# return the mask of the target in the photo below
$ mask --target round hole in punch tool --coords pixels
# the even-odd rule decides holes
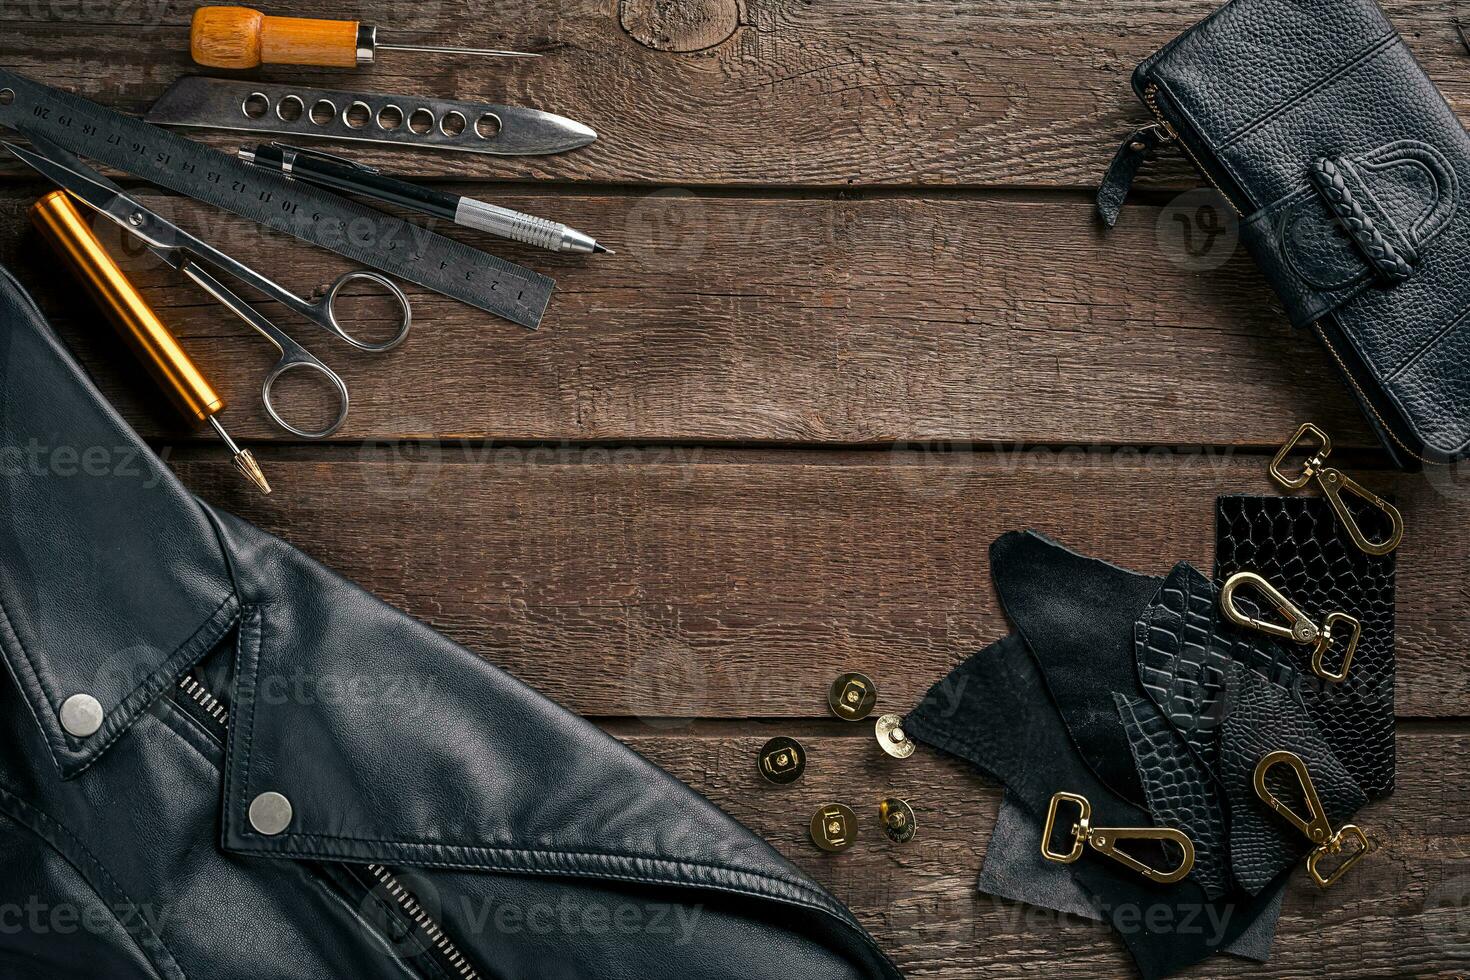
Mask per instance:
[[[440,131],[447,137],[457,137],[463,133],[467,127],[467,121],[465,116],[456,110],[452,110],[440,120]]]
[[[363,129],[372,117],[372,110],[365,102],[355,101],[343,112],[343,120],[348,127],[357,130]]]
[[[434,128],[436,121],[434,114],[426,108],[419,108],[410,114],[408,121],[409,130],[417,134],[422,135],[430,133]]]
[[[483,113],[475,123],[475,132],[481,139],[492,139],[499,135],[502,126],[500,118],[492,113]]]
[[[299,120],[305,112],[305,106],[303,100],[297,95],[287,95],[276,105],[276,115],[284,122],[293,123]]]
[[[10,106],[14,101],[15,93],[11,88],[0,89],[0,106]]]
[[[252,92],[243,101],[241,106],[242,112],[249,119],[262,119],[270,109],[270,100],[263,92]]]
[[[397,105],[389,104],[382,107],[378,113],[376,119],[378,127],[385,131],[392,131],[398,129],[404,122],[403,112]]]
[[[311,107],[310,119],[315,125],[323,126],[333,121],[337,114],[337,108],[334,103],[327,99],[320,99]]]

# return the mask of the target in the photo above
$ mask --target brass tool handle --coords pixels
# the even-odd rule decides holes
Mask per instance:
[[[199,423],[225,409],[226,403],[112,259],[67,194],[60,190],[49,193],[29,209],[32,223],[68,265],[112,323],[181,412]]]
[[[237,6],[205,6],[197,9],[192,20],[190,35],[191,56],[200,65],[222,68],[251,68],[266,64],[304,65],[351,68],[365,62],[359,48],[359,22],[350,20],[332,20],[267,16],[252,8]],[[371,61],[371,48],[365,60]]]

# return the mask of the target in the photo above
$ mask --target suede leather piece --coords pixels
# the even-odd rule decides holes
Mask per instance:
[[[1004,797],[988,845],[978,882],[979,891],[985,894],[1097,922],[1104,922],[1106,918],[1076,881],[1067,866],[1043,859],[1036,844],[1043,828],[1042,823],[1029,815],[1007,792]],[[1268,961],[1276,934],[1287,878],[1282,876],[1267,905],[1235,941],[1222,948],[1223,952],[1260,962]]]
[[[1078,554],[1032,531],[1003,533],[990,547],[990,560],[995,586],[1003,608],[1036,659],[1046,685],[1060,713],[1075,748],[1099,780],[1124,799],[1143,807],[1146,799],[1113,698],[1115,692],[1142,698],[1131,650],[1132,628],[1140,613],[1159,588],[1161,580]]]
[[[1109,791],[1076,752],[1060,713],[1050,698],[1037,696],[1045,688],[1039,667],[1019,636],[1012,635],[970,657],[937,685],[905,720],[905,730],[918,740],[970,762],[981,772],[1001,782],[1034,820],[1043,821],[1051,795],[1059,789],[1081,794],[1092,803],[1094,823],[1101,826],[1147,826],[1148,812]],[[1268,896],[1245,902],[1210,902],[1198,884],[1190,879],[1162,886],[1089,849],[1070,869],[1075,879],[1098,908],[1105,909],[1145,978],[1168,976],[1231,944],[1272,904]],[[1219,929],[1205,928],[1204,922],[1223,923]]]

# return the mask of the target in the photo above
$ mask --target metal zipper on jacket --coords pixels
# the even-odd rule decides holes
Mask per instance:
[[[434,950],[444,959],[456,976],[465,980],[480,980],[480,975],[440,926],[423,908],[409,889],[394,875],[381,865],[372,864],[365,866],[369,874],[393,900],[414,925],[431,941]]]
[[[1173,142],[1182,147],[1200,173],[1230,205],[1239,218],[1245,216],[1231,195],[1224,190],[1212,174],[1201,162],[1193,150],[1158,106],[1157,101],[1159,86],[1155,83],[1149,83],[1145,89],[1145,100],[1150,110],[1157,119],[1167,137],[1161,142]]]
[[[370,864],[365,867],[373,882],[380,886],[407,920],[432,944],[432,952],[438,956],[453,975],[461,980],[481,980],[481,976],[439,924],[422,906],[411,892],[396,876],[380,865]],[[185,674],[177,683],[178,690],[220,728],[218,734],[223,735],[228,722],[229,712],[225,704],[193,676]]]

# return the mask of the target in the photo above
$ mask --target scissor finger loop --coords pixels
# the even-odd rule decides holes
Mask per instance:
[[[345,342],[358,349],[368,352],[382,352],[390,350],[402,343],[408,336],[412,321],[412,311],[410,302],[406,294],[396,282],[374,271],[352,270],[342,275],[333,283],[319,307],[325,318],[316,320]],[[382,288],[391,296],[398,307],[400,319],[395,332],[387,341],[373,342],[362,340],[346,329],[337,315],[336,304],[345,287],[357,280],[370,282]]]
[[[295,351],[285,351],[280,359],[264,379],[261,391],[262,401],[267,412],[273,420],[285,430],[302,438],[315,440],[329,437],[341,428],[347,418],[349,407],[349,394],[345,383],[338,374],[308,352],[293,344]],[[337,412],[332,421],[324,428],[312,430],[299,427],[291,423],[278,411],[273,402],[273,385],[282,377],[290,372],[312,371],[326,378],[337,393]]]

